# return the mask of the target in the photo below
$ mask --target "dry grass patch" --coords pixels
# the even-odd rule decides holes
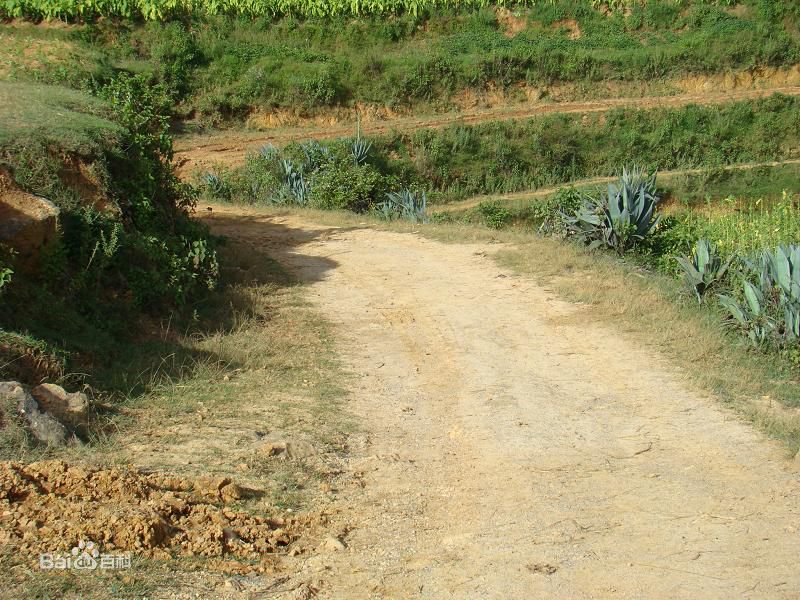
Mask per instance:
[[[712,309],[701,309],[682,291],[679,281],[639,269],[605,254],[594,253],[554,240],[534,238],[522,245],[502,248],[494,257],[502,265],[535,278],[563,297],[590,307],[587,316],[596,318],[660,352],[678,365],[689,380],[712,393],[771,435],[786,442],[792,453],[800,449],[800,388],[795,374],[779,358],[753,352],[745,340],[724,328],[721,314]]]
[[[151,358],[152,367],[141,371],[131,367],[119,375],[130,378],[131,389],[147,392],[107,401],[109,411],[98,417],[107,421],[90,443],[57,451],[36,449],[18,457],[26,461],[54,457],[80,469],[133,473],[132,477],[168,477],[176,481],[205,482],[222,490],[219,512],[229,521],[235,514],[260,523],[280,519],[288,523],[301,511],[297,541],[269,556],[264,564],[223,552],[221,556],[188,556],[177,550],[172,558],[134,551],[131,569],[121,572],[87,573],[75,572],[49,573],[40,571],[30,556],[0,553],[0,589],[32,597],[96,598],[161,596],[177,590],[203,597],[217,597],[231,573],[247,573],[254,590],[272,589],[286,553],[308,553],[326,522],[325,508],[337,492],[343,452],[354,423],[344,406],[347,375],[337,363],[332,328],[306,301],[305,290],[260,249],[232,237],[222,251],[226,288],[199,310],[197,319],[187,330],[177,332],[165,322],[159,335],[170,340],[173,354]],[[90,531],[92,509],[84,515],[60,515],[50,525],[71,523],[75,531]],[[92,501],[77,489],[69,498],[71,502]],[[199,534],[214,537],[220,526],[211,525]],[[113,506],[113,498],[102,498],[93,506]],[[54,549],[79,541],[60,539]],[[196,482],[189,487],[190,493],[203,493]],[[248,492],[223,496],[228,488]],[[44,548],[51,540],[38,536]]]

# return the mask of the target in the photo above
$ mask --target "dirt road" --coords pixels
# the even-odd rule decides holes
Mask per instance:
[[[438,115],[395,119],[362,124],[362,133],[372,136],[387,134],[393,130],[410,131],[427,128],[439,128],[458,123],[465,124],[522,119],[553,113],[568,114],[602,112],[625,107],[640,108],[677,107],[692,104],[714,105],[734,101],[763,97],[778,93],[789,95],[800,95],[800,85],[782,85],[762,88],[724,91],[712,91],[664,96],[625,98],[611,98],[589,101],[563,102],[539,102],[497,107],[483,110],[469,110]],[[282,145],[292,141],[302,141],[312,139],[333,139],[354,135],[355,123],[348,123],[343,125],[329,125],[310,127],[296,127],[255,132],[225,131],[204,135],[184,136],[176,139],[175,163],[182,174],[189,174],[198,169],[220,166],[232,167],[241,164],[248,152],[255,152],[268,143]]]
[[[581,307],[564,302],[543,287],[498,268],[490,256],[496,246],[443,244],[409,234],[316,226],[293,217],[269,217],[243,208],[216,208],[211,221],[216,230],[266,249],[309,285],[314,302],[337,326],[341,357],[356,376],[350,409],[362,423],[343,476],[364,485],[343,487],[337,506],[347,549],[310,557],[295,577],[313,582],[321,598],[797,598],[800,594],[800,487],[797,463],[787,460],[781,446],[764,438],[712,399],[691,388],[665,360],[591,320]]]
[[[605,185],[619,181],[619,176],[613,177],[596,177],[572,181],[566,184],[538,189],[534,191],[515,192],[503,194],[475,196],[464,200],[431,207],[433,213],[455,213],[462,212],[475,207],[485,201],[514,202],[526,201],[544,198],[553,194],[566,185],[582,188]],[[788,159],[788,160],[757,163],[747,163],[717,167],[716,170],[723,171],[744,171],[762,168],[772,168],[800,164],[800,159]],[[708,172],[709,168],[694,168],[663,171],[658,172],[659,181],[663,181],[682,176],[697,175]]]

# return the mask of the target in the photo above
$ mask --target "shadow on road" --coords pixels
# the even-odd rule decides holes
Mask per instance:
[[[243,249],[252,256],[248,258],[268,263],[273,262],[287,271],[287,277],[303,283],[310,283],[324,279],[327,273],[338,266],[338,262],[330,256],[312,256],[299,251],[298,247],[312,243],[322,243],[352,228],[323,227],[319,228],[297,228],[275,220],[277,218],[254,214],[235,214],[222,209],[203,216],[203,221],[207,223],[214,233],[224,237],[226,244]],[[256,279],[255,283],[266,283]]]

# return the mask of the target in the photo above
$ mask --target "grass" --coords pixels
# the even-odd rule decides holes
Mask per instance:
[[[122,403],[121,438],[134,446],[144,438],[147,446],[166,450],[155,455],[136,454],[136,463],[180,473],[230,475],[237,465],[248,464],[248,468],[236,476],[268,491],[275,506],[296,510],[307,508],[314,497],[315,483],[324,478],[324,464],[314,460],[300,461],[258,458],[254,451],[254,431],[271,439],[302,441],[311,444],[320,455],[341,453],[354,423],[342,408],[347,378],[336,358],[331,326],[307,303],[303,287],[298,284],[269,257],[233,238],[224,249],[227,285],[225,291],[213,297],[198,327],[176,338],[194,357],[185,367],[181,376],[155,370],[145,376],[150,381],[159,380],[145,394]],[[170,423],[169,432],[164,431],[164,423]]]
[[[681,176],[672,176],[667,179],[660,177],[666,201],[677,208],[684,208],[705,210],[709,204],[716,206],[726,199],[732,197],[736,198],[739,202],[738,208],[746,208],[759,200],[769,205],[781,200],[785,191],[794,192],[800,191],[800,164],[787,164],[785,165],[739,170],[708,169],[701,173]]]
[[[21,432],[19,428],[0,429],[0,443],[6,459],[33,460],[47,458],[109,466],[131,465],[184,477],[227,476],[242,484],[265,492],[263,496],[244,500],[233,508],[273,516],[282,512],[315,511],[326,498],[319,485],[332,480],[333,464],[346,449],[346,438],[357,427],[344,406],[348,378],[337,358],[332,327],[308,302],[306,289],[259,248],[234,235],[222,249],[224,288],[209,297],[192,326],[176,332],[168,323],[154,324],[140,342],[152,351],[155,337],[162,353],[126,353],[99,377],[121,391],[111,397],[99,397],[96,434],[85,446],[49,451],[33,448],[23,439],[23,452],[9,453]],[[192,588],[212,595],[225,578],[210,571],[212,561],[180,558],[168,562],[136,559],[130,572],[85,575],[80,573],[44,574],[15,557],[0,553],[0,588],[27,597],[105,598],[110,597],[142,597],[166,590]],[[313,446],[317,453],[305,459],[284,459],[259,453],[260,439],[302,441]],[[260,225],[226,221],[219,228],[240,228],[244,235],[253,234]]]
[[[735,222],[742,226],[745,221],[761,218],[766,222],[779,214],[772,215],[771,208],[787,203],[786,194],[793,195],[799,188],[797,182],[800,175],[800,164],[790,164],[752,168],[707,168],[697,173],[681,174],[660,172],[658,178],[660,195],[663,199],[660,205],[665,214],[688,221],[694,230],[710,218],[725,218],[731,225]],[[485,212],[491,209],[503,212],[502,226],[510,226],[538,228],[546,206],[554,201],[556,194],[551,187],[531,192],[518,192],[505,195],[486,195],[468,199],[462,203],[438,206],[439,212],[434,213],[436,219],[442,222],[454,221],[487,224]],[[782,234],[769,239],[769,243],[783,243],[797,238],[794,227],[794,212],[789,205],[781,214]],[[558,189],[571,187],[580,192],[591,194],[603,189],[607,185],[592,180],[588,183],[580,180],[569,182]]]
[[[777,94],[761,100],[736,102],[714,107],[691,105],[679,108],[629,109],[589,115],[554,114],[520,121],[496,121],[475,125],[454,124],[446,128],[399,132],[373,138],[369,160],[356,171],[380,175],[381,185],[368,185],[370,192],[388,187],[396,190],[406,187],[427,191],[432,205],[481,196],[491,196],[552,187],[583,179],[617,175],[620,166],[631,162],[660,171],[700,169],[701,173],[676,183],[676,194],[693,189],[685,198],[691,203],[724,180],[731,189],[753,180],[756,174],[724,170],[731,167],[795,158],[800,140],[800,99]],[[256,153],[248,155],[243,166],[232,171],[220,170],[217,175],[235,189],[236,201],[259,202],[274,196],[285,180],[277,158],[289,157],[294,164],[302,163],[304,155],[299,144],[291,143],[280,150],[280,157],[267,160]],[[775,193],[778,183],[789,183],[798,169],[797,164],[774,170],[782,176],[768,185],[766,176],[760,178],[762,189]],[[385,200],[382,194],[373,194],[360,210]],[[323,143],[332,149],[347,148],[346,139]],[[312,203],[315,195],[315,179],[309,178]],[[259,188],[258,198],[250,191]],[[355,182],[354,174],[344,178]]]
[[[615,175],[620,166],[633,160],[647,168],[663,170],[718,167],[739,163],[771,161],[792,157],[796,143],[794,134],[786,130],[800,119],[800,101],[777,95],[763,100],[730,103],[719,107],[688,106],[674,109],[615,110],[606,114],[586,115],[553,115],[515,122],[493,122],[472,126],[455,125],[439,130],[421,130],[375,141],[377,149],[400,157],[398,169],[410,170],[438,192],[431,199],[441,201],[461,199],[482,194],[499,194],[550,186],[590,177]]]
[[[62,87],[31,83],[14,83],[0,81],[0,105],[3,109],[0,113],[0,150],[14,149],[25,144],[38,143],[57,146],[61,152],[92,156],[96,156],[103,150],[110,149],[125,131],[107,118],[108,109],[105,104],[86,93]]]
[[[684,76],[794,65],[800,61],[800,46],[792,33],[798,19],[797,12],[767,0],[747,0],[747,10],[733,12],[706,2],[676,3],[670,0],[635,3],[630,11],[607,13],[570,0],[555,0],[505,14],[490,8],[467,10],[423,10],[418,14],[320,18],[243,18],[198,15],[147,23],[110,19],[53,31],[18,25],[1,29],[7,50],[0,75],[81,86],[90,78],[102,80],[115,69],[149,73],[169,86],[182,102],[176,113],[209,125],[232,124],[273,111],[306,114],[343,107],[375,107],[392,111],[449,109],[470,102],[469,98],[500,97],[513,102],[544,94],[564,83],[579,95],[592,95],[600,81],[626,89],[641,83],[651,90]]]
[[[704,210],[700,208],[690,211],[682,211],[672,214],[697,238],[705,238],[716,244],[720,252],[724,255],[752,256],[766,249],[772,249],[781,244],[796,243],[800,238],[800,214],[797,196],[784,192],[780,200],[770,202],[760,199],[753,201],[741,200],[732,196],[717,204],[708,203]]]
[[[60,27],[42,27],[22,22],[17,22],[12,25],[0,27],[0,79],[4,79],[51,84],[58,84],[80,89],[85,88],[95,81],[102,80],[110,75],[111,70],[102,53],[83,44],[77,34],[78,28],[64,24]]]
[[[158,561],[132,558],[131,569],[123,571],[94,571],[90,573],[70,572],[56,573],[42,572],[36,567],[20,562],[18,558],[7,551],[0,551],[0,581],[7,595],[21,598],[42,599],[56,598],[102,600],[110,597],[119,598],[145,598],[175,585],[176,579],[174,567]]]

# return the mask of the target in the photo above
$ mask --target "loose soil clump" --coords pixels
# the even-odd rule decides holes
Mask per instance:
[[[91,540],[105,551],[129,551],[135,555],[155,558],[186,557],[212,557],[252,561],[286,551],[297,539],[303,526],[300,518],[263,517],[235,510],[226,505],[260,493],[239,486],[226,477],[194,481],[162,474],[148,474],[126,469],[93,468],[68,464],[62,461],[44,461],[27,464],[12,462],[0,463],[0,543],[11,545],[21,555],[33,555],[46,552],[67,552],[82,540]]]

